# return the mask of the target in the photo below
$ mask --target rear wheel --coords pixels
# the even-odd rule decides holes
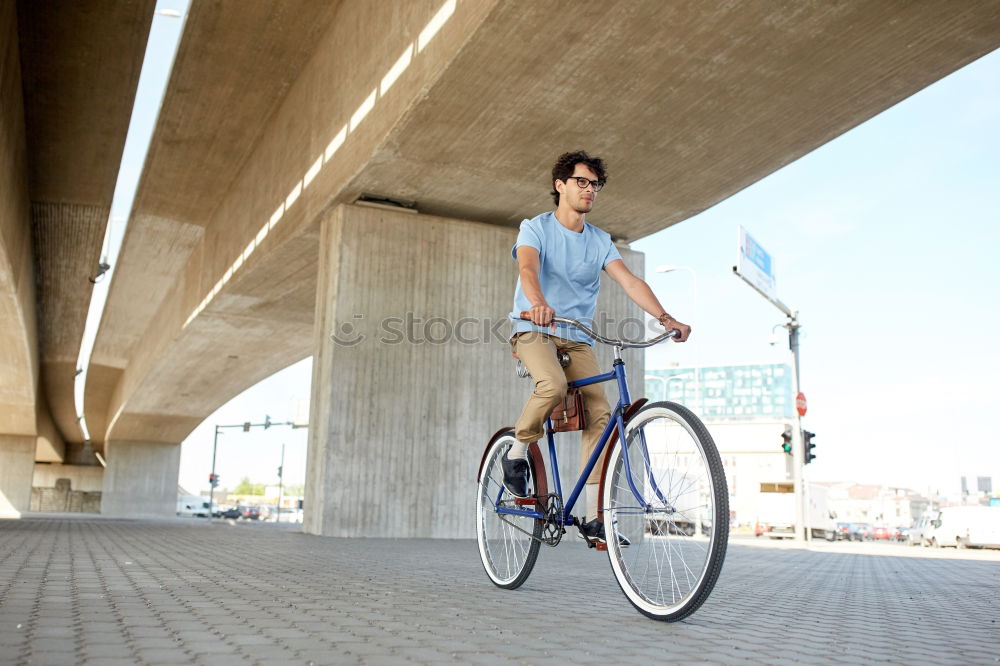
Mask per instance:
[[[498,434],[489,444],[485,453],[478,483],[477,514],[477,533],[479,549],[484,567],[492,582],[501,588],[514,589],[524,583],[533,568],[541,545],[540,540],[545,522],[529,517],[498,513],[497,506],[525,510],[535,510],[535,505],[520,506],[515,504],[514,497],[504,489],[501,459],[515,441],[512,430],[505,430]],[[530,470],[529,495],[535,495],[535,479],[545,470],[536,468],[533,460],[529,457]]]
[[[725,557],[729,528],[728,490],[719,454],[707,429],[694,414],[682,406],[667,401],[648,404],[625,425],[626,446],[617,445],[611,452],[603,482],[603,508],[609,558],[617,581],[630,602],[643,614],[656,620],[677,621],[693,613],[707,599],[719,575]]]

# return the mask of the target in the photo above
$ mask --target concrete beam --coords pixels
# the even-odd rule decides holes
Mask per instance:
[[[65,461],[66,455],[66,444],[48,411],[45,397],[40,395],[38,401],[38,405],[36,413],[36,423],[37,439],[35,460],[39,462],[60,463]]]
[[[39,353],[45,389],[52,416],[61,434],[74,443],[82,440],[74,403],[73,380],[92,289],[89,279],[96,271],[156,0],[89,0],[83,3],[58,3],[45,0],[23,0],[3,3],[5,14],[16,12],[17,40],[4,41],[4,48],[18,47],[23,83],[15,98],[4,94],[4,100],[23,98],[28,156],[25,169],[18,171],[27,177],[31,203],[31,219],[38,298]]]
[[[309,533],[340,536],[468,538],[474,536],[474,501],[470,494],[484,446],[496,429],[514,422],[532,388],[515,376],[509,346],[507,317],[518,273],[510,254],[517,230],[491,225],[357,206],[340,206],[324,221],[317,306],[304,528]],[[618,323],[631,316],[641,323],[641,314],[613,282],[604,284],[598,308]],[[565,438],[560,450],[565,482],[578,474],[578,438]],[[626,355],[632,387],[641,391],[643,372],[642,354],[631,350]],[[642,254],[621,250],[633,271],[642,272]],[[610,370],[612,354],[600,348],[597,355]]]
[[[106,446],[107,467],[104,471],[101,511],[102,515],[113,517],[140,518],[175,517],[181,447],[179,443],[169,444],[155,442],[111,441]]]
[[[0,434],[31,435],[35,434],[36,400],[39,384],[38,346],[35,301],[35,284],[32,260],[33,253],[30,223],[27,171],[27,152],[21,91],[22,85],[14,3],[0,3],[0,99],[4,100],[0,108]]]
[[[21,436],[0,434],[0,518],[17,518],[29,510],[30,505],[32,480],[36,442],[34,436]]]

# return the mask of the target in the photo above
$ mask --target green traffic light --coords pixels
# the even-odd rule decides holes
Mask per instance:
[[[791,455],[792,451],[792,434],[791,427],[787,426],[782,434],[782,450],[787,454]]]

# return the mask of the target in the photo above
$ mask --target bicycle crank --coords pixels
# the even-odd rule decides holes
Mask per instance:
[[[503,514],[497,514],[501,521],[513,528],[528,535],[531,539],[554,548],[560,541],[565,532],[563,521],[563,508],[561,498],[553,493],[532,499],[536,509],[545,515],[545,524],[542,537],[535,537],[533,533],[521,527],[510,520]],[[516,505],[523,505],[527,503],[523,498],[511,502]],[[499,505],[507,505],[506,501],[501,501]]]

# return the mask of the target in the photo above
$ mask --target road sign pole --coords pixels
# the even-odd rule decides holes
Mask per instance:
[[[771,256],[743,228],[739,227],[737,263],[733,268],[734,273],[787,316],[788,320],[784,326],[789,332],[789,346],[792,358],[792,394],[796,400],[800,392],[799,373],[799,333],[798,311],[793,311],[776,297],[774,265]],[[810,531],[805,525],[808,515],[808,495],[804,469],[805,455],[801,419],[801,415],[797,408],[794,415],[795,423],[792,433],[793,478],[796,512],[794,539],[800,542],[806,541]]]
[[[808,498],[804,470],[804,446],[802,434],[801,416],[797,408],[794,413],[795,423],[793,430],[793,479],[796,509],[795,536],[795,541],[807,541],[810,532],[805,523],[809,514],[808,509]],[[797,397],[800,392],[799,367],[799,331],[800,325],[797,318],[798,312],[794,311],[788,314],[788,321],[785,326],[789,333],[789,347],[792,358],[792,394]]]

